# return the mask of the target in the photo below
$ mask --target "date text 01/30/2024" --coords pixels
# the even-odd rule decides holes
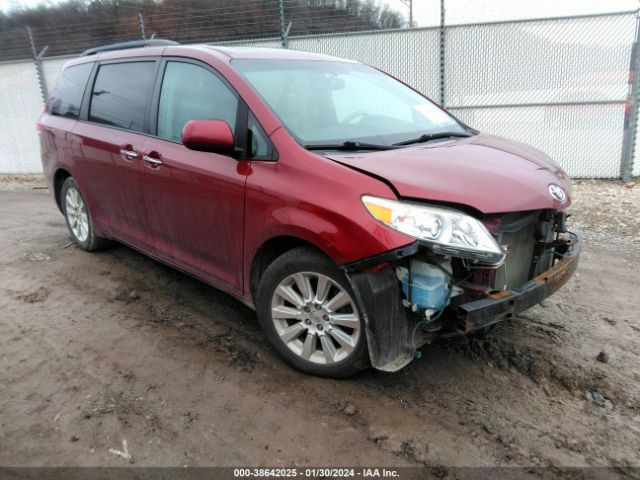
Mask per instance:
[[[238,468],[233,471],[234,478],[248,478],[252,477],[271,478],[277,477],[288,478],[302,477],[303,478],[350,478],[358,477],[365,478],[395,478],[399,477],[399,473],[397,469],[379,468],[307,468],[303,469],[291,468]]]

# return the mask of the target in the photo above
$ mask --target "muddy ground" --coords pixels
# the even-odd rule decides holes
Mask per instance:
[[[306,376],[287,367],[272,351],[260,333],[254,313],[227,295],[119,245],[92,255],[70,245],[63,219],[39,178],[0,183],[0,465],[71,465],[86,466],[159,465],[382,466],[431,465],[454,466],[616,466],[619,476],[632,475],[623,467],[640,465],[640,320],[638,312],[640,256],[637,240],[638,186],[586,181],[576,187],[576,222],[586,228],[587,239],[578,273],[560,292],[520,317],[499,325],[488,339],[455,341],[422,348],[422,358],[396,374],[369,371],[353,379],[337,381]],[[602,220],[629,223],[624,231],[614,224],[608,238]]]

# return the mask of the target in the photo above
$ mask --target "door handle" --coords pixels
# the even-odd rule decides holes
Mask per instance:
[[[151,157],[147,155],[144,155],[143,158],[144,161],[154,166],[159,166],[163,164],[163,162],[159,159]]]
[[[120,150],[120,154],[125,157],[132,159],[139,157],[137,152],[133,150],[130,150],[123,148],[121,149]]]

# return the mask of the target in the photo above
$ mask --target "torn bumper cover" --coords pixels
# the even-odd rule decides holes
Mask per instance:
[[[577,268],[582,241],[580,234],[574,234],[574,238],[571,242],[568,250],[559,261],[542,274],[510,290],[502,290],[478,300],[472,301],[458,306],[458,329],[466,333],[494,324],[500,321],[511,317],[539,303],[556,291],[569,280]]]
[[[401,291],[394,272],[389,268],[385,268],[376,272],[361,272],[351,273],[347,275],[352,285],[361,314],[365,321],[365,327],[369,354],[372,366],[380,370],[394,372],[409,364],[413,358],[415,350],[411,340],[414,322],[409,318],[408,311],[401,303]]]

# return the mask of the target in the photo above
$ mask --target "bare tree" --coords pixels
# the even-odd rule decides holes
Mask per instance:
[[[146,34],[175,40],[182,43],[208,42],[238,39],[277,37],[280,32],[279,0],[68,0],[62,3],[26,9],[13,9],[6,14],[0,13],[0,60],[27,58],[30,54],[26,33],[26,26],[32,27],[38,49],[49,45],[48,55],[72,54],[97,45],[140,38],[138,12],[144,17]],[[297,35],[394,28],[399,28],[405,23],[403,17],[385,6],[380,6],[372,0],[285,0],[285,23],[292,22],[291,35]]]

